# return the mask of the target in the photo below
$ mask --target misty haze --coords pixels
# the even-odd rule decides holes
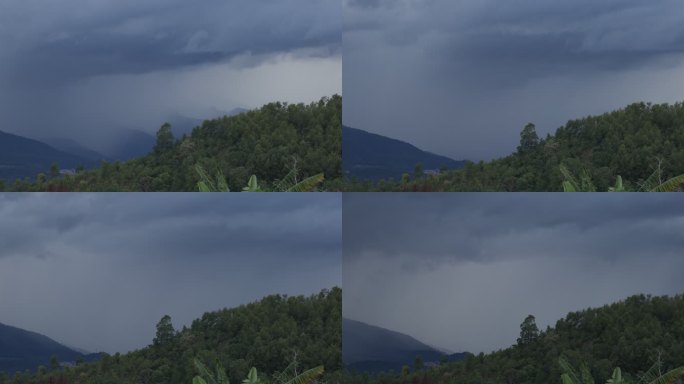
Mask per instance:
[[[615,0],[601,1],[521,1],[510,3],[500,0],[430,1],[344,0],[344,63],[343,70],[346,99],[343,117],[344,126],[401,141],[418,148],[400,148],[365,138],[368,154],[359,150],[360,144],[345,144],[344,171],[358,179],[372,181],[374,185],[351,185],[349,190],[404,191],[607,191],[611,188],[630,191],[680,190],[684,187],[684,104],[684,82],[683,9],[677,1],[644,2]],[[416,149],[430,153],[417,156]]]
[[[337,177],[331,170],[335,166],[308,155],[290,132],[279,132],[288,139],[278,164],[265,166],[260,158],[227,159],[223,152],[210,151],[195,137],[175,157],[191,157],[194,164],[179,166],[159,157],[158,132],[165,122],[171,125],[170,132],[181,147],[183,135],[190,137],[194,128],[210,120],[257,110],[270,103],[306,105],[341,94],[341,5],[336,0],[260,2],[241,0],[209,0],[197,5],[174,0],[145,2],[97,0],[93,1],[69,0],[55,4],[10,0],[3,5],[0,14],[0,181],[6,188],[17,180],[34,182],[14,185],[14,190],[190,190],[191,184],[182,180],[193,178],[195,191],[199,178],[194,166],[201,165],[211,174],[221,171],[234,189],[242,190],[252,173],[264,181],[264,188],[274,188],[270,183],[276,178],[284,178],[297,157],[298,165],[309,162],[316,172],[300,167],[298,178],[322,173],[329,179]],[[305,118],[288,116],[279,121],[264,122],[256,113],[248,119],[264,130],[258,135],[265,149],[275,152],[273,132],[292,127],[303,140],[312,134]],[[101,175],[81,175],[76,182],[59,182],[59,177],[76,175],[84,170],[107,168],[102,163],[123,163],[114,173],[101,169]],[[232,120],[221,122],[222,130],[243,130],[248,122]],[[241,145],[225,137],[210,138],[225,149]],[[316,143],[330,156],[341,153],[330,144]],[[335,127],[323,125],[323,129],[339,134]],[[125,161],[147,158],[133,165]],[[104,184],[97,181],[98,177],[111,180]],[[234,148],[235,154],[247,151],[242,148]],[[255,142],[243,143],[253,149]],[[203,139],[207,133],[195,134]]]
[[[659,361],[662,372],[683,366],[684,335],[679,328],[684,322],[684,284],[679,276],[684,267],[681,251],[684,214],[679,195],[598,194],[510,194],[452,193],[448,194],[345,194],[343,204],[344,362],[350,369],[365,372],[395,371],[393,380],[348,381],[398,383],[411,382],[410,372],[425,383],[470,382],[486,376],[485,382],[559,383],[565,368],[558,363],[561,356],[578,369],[586,363],[596,379],[610,378],[617,366],[634,378]]]
[[[241,194],[229,199],[221,194],[0,194],[0,371],[11,377],[19,370],[25,382],[46,383],[49,375],[75,383],[74,377],[88,377],[87,382],[111,381],[121,383],[137,382],[141,376],[154,375],[161,382],[191,383],[197,372],[192,360],[199,359],[213,368],[217,358],[234,380],[243,379],[253,365],[264,378],[287,367],[297,353],[300,369],[324,365],[331,373],[340,367],[341,272],[341,199],[339,194]],[[70,371],[60,369],[78,363],[83,366]],[[311,339],[298,337],[301,333],[311,334]],[[51,356],[57,357],[57,367],[52,364]]]

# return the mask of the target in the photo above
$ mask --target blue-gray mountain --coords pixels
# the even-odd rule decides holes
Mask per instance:
[[[459,169],[465,165],[465,161],[459,161],[443,156],[424,151],[409,143],[364,131],[359,129],[343,126],[342,132],[343,152],[342,156],[344,173],[349,177],[364,180],[375,181],[392,178],[400,180],[404,172],[413,175],[416,164],[420,163],[424,170],[438,170],[442,168],[453,169]]]
[[[41,365],[49,367],[51,358],[54,354],[60,362],[73,362],[80,358],[86,361],[91,361],[96,360],[99,354],[91,354],[87,355],[65,346],[43,335],[0,323],[0,372],[5,372],[10,375],[17,371],[34,370]]]
[[[420,356],[425,363],[437,363],[444,359],[451,361],[459,361],[465,359],[465,353],[448,354],[424,343],[408,335],[349,319],[343,318],[343,362],[348,369],[363,372],[375,373],[383,371],[391,371],[399,372],[405,364],[412,368],[416,356]]]
[[[79,164],[87,168],[96,166],[99,162],[59,150],[43,142],[0,131],[0,181],[10,182],[16,179],[35,178],[38,173],[49,173],[52,162],[56,162],[61,169],[71,168],[76,168]]]

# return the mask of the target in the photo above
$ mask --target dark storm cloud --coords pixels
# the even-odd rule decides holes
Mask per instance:
[[[341,51],[342,13],[340,0],[205,0],[197,2],[177,0],[122,1],[104,0],[68,0],[56,2],[10,0],[0,3],[0,130],[44,141],[48,139],[68,139],[111,157],[116,150],[116,144],[130,139],[130,129],[153,134],[164,121],[211,118],[237,108],[256,108],[273,101],[308,103],[341,91]]]
[[[178,195],[174,198],[151,198],[145,195],[117,196],[111,193],[105,200],[96,196],[81,197],[76,195],[56,200],[48,195],[32,199],[32,203],[4,204],[0,209],[5,217],[14,219],[1,221],[2,233],[12,233],[7,239],[7,245],[0,252],[0,256],[30,256],[34,249],[45,249],[53,242],[77,242],[81,249],[96,252],[106,249],[108,253],[129,254],[139,249],[145,249],[162,258],[184,258],[194,253],[206,256],[223,256],[227,251],[250,256],[254,254],[281,254],[285,257],[309,257],[330,251],[339,240],[338,226],[339,210],[331,200],[310,201],[296,197],[263,201],[247,198],[228,199],[218,196],[210,196],[200,199],[188,199]],[[316,228],[316,235],[307,240],[307,248],[297,248],[303,234]],[[31,241],[38,234],[41,241]]]
[[[623,194],[616,195],[510,194],[452,194],[404,195],[349,194],[344,196],[343,241],[345,316],[408,333],[431,344],[455,350],[488,351],[513,344],[521,321],[529,313],[535,314],[541,326],[552,325],[568,312],[621,300],[635,293],[668,294],[684,292],[684,285],[677,274],[684,266],[680,251],[684,245],[684,209],[679,195],[653,195]]]
[[[663,88],[663,82],[681,66],[684,41],[683,10],[676,1],[646,3],[639,1],[524,1],[512,3],[496,0],[365,1],[356,0],[344,2],[345,24],[343,37],[345,54],[344,83],[349,103],[345,105],[345,123],[379,133],[406,139],[432,150],[462,158],[468,156],[476,160],[502,156],[513,151],[518,130],[528,121],[535,121],[544,133],[552,131],[569,119],[606,111],[637,100],[671,101],[672,93]],[[640,81],[650,83],[645,87],[639,86]]]
[[[125,351],[149,344],[156,322],[165,313],[171,314],[177,327],[188,323],[206,311],[242,304],[272,293],[309,294],[341,283],[341,197],[337,194],[316,195],[278,194],[246,195],[228,198],[225,194],[196,195],[192,194],[0,194],[0,321],[43,333],[67,344],[92,350]]]
[[[344,235],[345,258],[362,258],[365,253],[379,254],[390,258],[408,255],[422,254],[422,260],[445,262],[473,261],[486,262],[508,257],[497,244],[521,240],[520,248],[510,250],[520,256],[545,257],[549,251],[556,256],[609,258],[641,256],[656,244],[660,253],[676,254],[684,244],[684,208],[678,209],[675,203],[667,204],[668,198],[659,195],[647,200],[634,195],[618,196],[564,195],[562,200],[551,194],[521,195],[513,199],[506,194],[464,194],[454,197],[447,194],[407,198],[401,195],[391,195],[381,199],[346,198],[345,202]]]
[[[262,55],[315,47],[320,52],[334,53],[340,45],[341,25],[341,10],[338,2],[331,0],[304,2],[300,0],[271,1],[223,0],[209,0],[198,3],[181,1],[97,1],[85,3],[75,0],[68,0],[54,5],[28,1],[12,1],[4,3],[0,15],[0,40],[5,51],[2,55],[8,67],[3,74],[19,84],[53,82],[67,82],[71,79],[96,75],[141,73],[225,60],[241,54]],[[260,62],[254,59],[253,66]]]

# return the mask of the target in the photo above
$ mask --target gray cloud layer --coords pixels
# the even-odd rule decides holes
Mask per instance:
[[[315,195],[247,195],[229,199],[219,195],[193,196],[182,194],[77,194],[58,195],[29,194],[0,195],[0,302],[1,322],[40,332],[67,344],[95,351],[125,351],[150,344],[157,320],[169,313],[177,326],[189,323],[206,311],[238,305],[272,293],[307,294],[341,283],[341,198],[337,194]]]
[[[149,1],[67,0],[56,3],[10,0],[0,5],[0,130],[32,137],[67,137],[106,152],[108,142],[125,128],[154,132],[169,116],[180,114],[208,119],[206,112],[214,108],[225,111],[238,107],[254,108],[271,101],[309,102],[341,91],[341,44],[342,14],[340,1],[334,0],[309,1],[301,0],[210,0],[198,2],[153,0]]]
[[[636,293],[670,294],[684,291],[684,285],[677,275],[684,266],[681,250],[684,245],[684,209],[680,209],[680,197],[673,195],[631,195],[609,196],[589,195],[563,196],[555,194],[462,194],[403,195],[377,196],[356,194],[344,196],[343,239],[345,315],[408,333],[432,344],[456,350],[489,351],[513,344],[519,331],[518,325],[528,313],[535,314],[541,326],[552,325],[569,311],[610,303]]]
[[[633,101],[676,101],[678,97],[672,75],[681,70],[684,45],[684,28],[680,22],[684,12],[676,1],[649,3],[634,1],[515,2],[510,4],[492,0],[368,1],[348,0],[344,3],[345,25],[343,40],[345,55],[344,84],[347,95],[344,123],[380,133],[400,137],[454,157],[481,159],[505,155],[513,151],[519,130],[528,121],[535,121],[543,132],[551,132],[569,119],[606,111]]]
[[[245,53],[256,55],[291,51],[296,49],[327,47],[331,52],[339,48],[341,26],[340,5],[331,0],[304,3],[300,0],[286,0],[282,1],[210,0],[197,3],[174,0],[170,1],[89,1],[67,0],[54,5],[33,1],[5,1],[0,18],[3,56],[9,60],[9,70],[3,73],[21,84],[32,81],[42,82],[61,82],[98,75],[141,73],[223,60]]]

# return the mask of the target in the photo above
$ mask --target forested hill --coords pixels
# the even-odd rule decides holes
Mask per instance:
[[[203,362],[214,372],[215,362],[220,362],[227,372],[231,383],[240,383],[246,376],[251,367],[256,367],[260,377],[265,378],[286,369],[296,356],[299,371],[323,365],[327,373],[332,373],[341,369],[341,289],[333,288],[308,297],[275,295],[268,296],[259,301],[233,308],[207,313],[193,322],[191,326],[178,331],[174,330],[171,319],[166,316],[158,323],[156,335],[150,335],[151,346],[123,355],[104,355],[100,361],[61,371],[38,375],[20,377],[22,383],[59,383],[63,384],[82,383],[128,384],[147,383],[167,383],[190,384],[198,373],[192,361],[196,358]]]
[[[49,174],[53,163],[59,164],[60,168],[75,168],[79,165],[86,167],[92,167],[97,164],[95,161],[56,149],[56,148],[42,142],[24,137],[0,131],[0,185],[7,184],[16,179],[35,178],[40,173]]]
[[[436,363],[445,360],[453,361],[462,360],[464,353],[448,354],[435,348],[425,344],[408,335],[349,319],[343,319],[343,360],[346,368],[352,371],[375,373],[385,371],[401,372],[403,366],[413,366],[418,355],[424,364]]]
[[[684,295],[655,297],[638,295],[610,305],[570,313],[553,327],[538,332],[533,318],[521,324],[521,336],[515,346],[489,354],[469,355],[464,362],[446,364],[436,369],[415,373],[425,384],[436,383],[532,383],[540,384],[559,383],[562,371],[558,358],[562,356],[574,367],[580,367],[585,363],[598,384],[611,377],[614,367],[620,367],[628,382],[633,382],[637,375],[644,373],[658,360],[662,361],[661,371],[665,372],[674,368],[684,366]],[[377,379],[349,378],[348,384],[382,382],[387,384],[413,382],[396,376],[392,379]]]
[[[241,191],[246,185],[251,175],[256,175],[261,186],[267,190],[275,181],[283,178],[296,166],[298,180],[322,173],[328,182],[341,178],[341,118],[342,98],[338,94],[307,105],[275,102],[254,110],[231,116],[205,121],[190,134],[176,139],[169,124],[162,126],[157,133],[157,140],[154,150],[149,155],[124,162],[104,163],[96,170],[79,172],[76,176],[56,178],[40,184],[17,183],[8,187],[16,191],[35,190],[74,191],[196,191],[199,179],[197,165],[203,167],[212,178],[220,173],[227,181],[231,191]]]
[[[426,178],[391,187],[398,190],[438,191],[562,191],[562,182],[567,179],[559,170],[563,164],[578,180],[584,172],[597,191],[606,191],[615,184],[618,174],[624,179],[626,190],[640,190],[640,183],[652,175],[663,181],[684,173],[684,103],[658,104],[635,103],[617,111],[570,121],[553,134],[543,138],[538,138],[534,125],[530,124],[522,129],[520,144],[515,153],[503,158],[489,162],[469,163],[461,170],[449,172],[438,177]],[[659,174],[654,175],[656,169],[662,170]]]
[[[354,128],[343,126],[342,130],[343,140],[343,168],[347,177],[376,182],[382,179],[390,179],[401,180],[403,173],[413,174],[418,163],[423,169],[432,171],[462,168],[465,162],[456,160],[424,151],[409,143]]]
[[[48,366],[53,355],[63,362],[72,362],[80,358],[84,358],[83,354],[65,346],[43,335],[0,323],[0,372],[14,373],[16,371],[23,371],[27,369],[35,370],[39,365]]]

